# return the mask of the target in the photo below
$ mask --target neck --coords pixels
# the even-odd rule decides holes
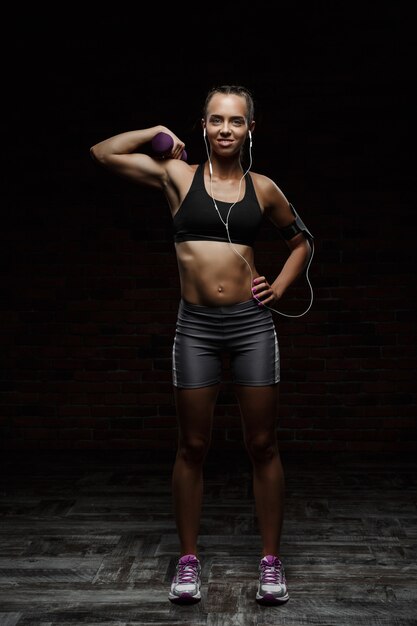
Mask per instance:
[[[222,158],[217,155],[213,155],[211,160],[213,175],[220,179],[233,179],[235,178],[240,179],[243,173],[243,169],[240,160],[239,156],[231,158]]]

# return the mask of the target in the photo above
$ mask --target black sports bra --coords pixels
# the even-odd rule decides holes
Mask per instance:
[[[221,221],[216,209],[212,198],[206,190],[204,182],[204,163],[198,165],[190,188],[180,207],[173,218],[174,242],[180,242],[194,240],[200,240],[228,242],[226,227]],[[234,243],[247,245],[253,247],[262,221],[263,215],[255,191],[251,175],[245,175],[246,186],[244,197],[233,206],[228,220],[230,240]],[[228,212],[232,203],[215,200],[222,218],[226,222]]]

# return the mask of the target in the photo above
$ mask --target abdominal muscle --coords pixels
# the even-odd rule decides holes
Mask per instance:
[[[233,249],[234,248],[246,259],[251,268],[254,278],[259,275],[254,266],[254,255],[253,250],[250,246],[239,244],[231,244],[227,242],[207,241],[187,241],[175,244],[181,285],[181,295],[184,300],[191,303],[204,306],[215,306],[230,305],[249,300],[252,296],[251,274],[248,266],[245,262]]]

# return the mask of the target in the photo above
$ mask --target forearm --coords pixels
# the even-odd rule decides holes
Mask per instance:
[[[294,281],[299,277],[307,263],[311,253],[311,248],[310,244],[306,239],[305,244],[292,250],[275,281],[270,285],[276,298],[280,298]]]
[[[142,146],[150,142],[157,133],[167,131],[166,127],[159,125],[150,128],[125,132],[111,137],[100,142],[91,147],[90,151],[94,157],[99,160],[107,156],[117,154],[128,154],[134,152]]]

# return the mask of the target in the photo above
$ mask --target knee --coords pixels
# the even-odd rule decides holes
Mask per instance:
[[[245,444],[251,459],[255,462],[265,462],[270,461],[274,457],[278,455],[278,448],[276,439],[272,439],[270,435],[258,435],[249,439],[245,440]]]
[[[209,447],[209,441],[202,439],[193,439],[195,440],[181,441],[179,442],[178,451],[178,455],[189,464],[202,464],[207,454]]]

